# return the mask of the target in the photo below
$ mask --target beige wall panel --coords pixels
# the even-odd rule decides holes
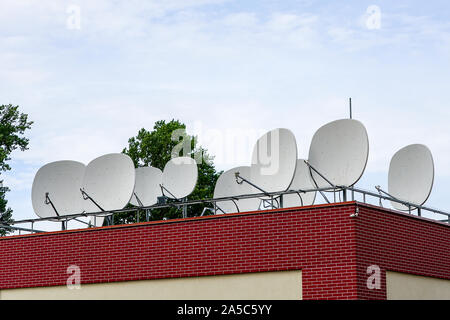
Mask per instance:
[[[409,300],[434,300],[441,299],[450,300],[450,280],[439,279],[437,278],[427,277],[387,271],[386,275],[387,289],[387,300],[394,300],[402,299]]]
[[[163,300],[192,299],[214,300],[227,299],[302,299],[302,284],[301,271],[297,271],[269,272],[213,276],[150,280],[92,284],[81,285],[80,289],[69,290],[66,286],[31,288],[12,289],[0,291],[0,299],[110,299],[159,299]]]

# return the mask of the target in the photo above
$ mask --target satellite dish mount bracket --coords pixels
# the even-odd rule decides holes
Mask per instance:
[[[143,203],[142,202],[135,192],[133,192],[133,194],[135,197],[137,202],[140,207],[144,207]]]
[[[81,188],[80,189],[80,190],[84,200],[89,200],[95,205],[103,212],[105,212],[105,210],[92,198]]]
[[[167,196],[165,196],[164,191],[165,191],[174,199],[178,201],[183,201],[179,199],[172,194],[174,193],[172,193],[166,188],[161,184],[160,185],[161,191],[163,196],[167,198]]]
[[[264,207],[266,208],[271,206],[273,208],[277,208],[275,207],[274,206],[274,201],[278,203],[278,204],[280,208],[280,205],[278,201],[270,194],[266,191],[261,188],[248,180],[242,177],[239,172],[235,172],[236,183],[239,184],[243,184],[241,183],[245,182],[250,185],[257,189],[263,193],[268,197],[270,197],[270,203],[272,203],[268,206],[267,206],[264,204],[268,201],[263,199]],[[283,195],[280,195],[280,199],[282,196]]]
[[[308,160],[304,160],[305,164],[309,167],[309,169],[315,172],[323,179],[335,190],[337,189],[337,186],[330,182],[326,177],[310,164]],[[322,196],[327,202],[327,203],[331,203],[330,202],[321,189],[319,191]],[[311,175],[313,182],[319,190],[317,182],[315,180]],[[344,192],[344,198],[345,196],[345,188],[343,188]]]
[[[54,211],[58,217],[60,216],[57,210],[54,205],[49,196],[49,194],[47,191],[45,194],[45,199],[44,203],[47,205],[51,205]]]

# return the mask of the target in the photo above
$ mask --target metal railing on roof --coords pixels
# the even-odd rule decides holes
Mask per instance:
[[[206,207],[200,215],[203,216],[208,210],[214,214],[220,213],[221,210],[217,203],[227,201],[231,201],[235,203],[237,208],[236,212],[239,212],[238,201],[242,199],[257,198],[261,199],[263,209],[257,208],[254,210],[276,209],[283,208],[282,202],[284,195],[293,194],[299,195],[300,199],[302,194],[313,192],[319,192],[327,203],[337,203],[350,201],[357,201],[357,194],[361,197],[360,202],[364,203],[368,203],[368,198],[374,198],[378,202],[378,206],[384,208],[383,201],[389,201],[398,203],[404,206],[409,214],[420,216],[425,212],[441,215],[443,219],[435,219],[436,221],[450,223],[450,213],[437,209],[412,203],[395,198],[377,187],[378,193],[354,187],[336,187],[317,188],[304,190],[291,190],[279,192],[265,192],[227,197],[215,198],[192,200],[172,201],[164,203],[160,203],[150,206],[143,206],[109,211],[105,212],[81,213],[76,214],[43,218],[18,220],[8,225],[0,222],[0,227],[12,231],[36,233],[46,232],[35,228],[35,224],[48,221],[61,222],[63,230],[67,228],[69,221],[76,221],[85,224],[89,227],[93,227],[91,224],[78,219],[85,217],[110,217],[109,224],[114,224],[113,218],[114,214],[135,212],[139,218],[139,212],[146,211],[146,221],[149,221],[152,210],[166,208],[186,208],[193,205],[204,204],[209,204],[213,207]],[[332,201],[326,196],[325,192],[332,193]],[[30,224],[29,228],[18,225]]]

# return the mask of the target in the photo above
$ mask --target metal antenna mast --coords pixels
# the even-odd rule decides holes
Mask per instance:
[[[352,99],[350,96],[349,101],[349,105],[350,115],[350,119],[352,119]]]

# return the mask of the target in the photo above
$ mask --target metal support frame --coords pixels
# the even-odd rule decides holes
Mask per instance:
[[[242,177],[241,177],[239,172],[235,172],[236,183],[241,184],[244,182],[245,182],[250,185],[259,190],[266,195],[266,196],[271,197],[270,193],[269,193],[258,186],[254,184],[248,180]],[[238,178],[242,180],[239,182]]]
[[[167,191],[172,197],[174,199],[178,201],[180,201],[180,199],[176,197],[166,188],[161,184],[160,183],[160,187],[161,189],[162,195],[166,197],[164,193],[164,191]]]
[[[81,188],[80,187],[80,191],[84,200],[89,200],[96,206],[104,213],[107,212],[91,197]],[[112,215],[105,216],[105,220],[106,220],[108,225],[112,225],[113,223],[113,213],[110,214]],[[94,217],[94,222],[96,226],[96,217]]]
[[[144,206],[140,199],[134,191],[133,194],[139,206],[142,207]]]
[[[262,192],[266,196],[270,198],[270,203],[267,207],[266,204],[268,200],[266,199],[261,199],[263,203],[263,207],[265,208],[269,208],[276,209],[277,207],[274,206],[274,201],[276,201],[278,205],[278,209],[279,208],[282,208],[281,204],[282,204],[282,200],[281,198],[281,203],[277,201],[270,193],[264,190],[258,186],[247,179],[241,177],[239,172],[235,172],[235,175],[236,183],[241,184],[245,182],[250,185]],[[279,197],[281,196],[283,195],[279,195]],[[241,181],[238,180],[241,179]]]
[[[237,206],[236,201],[242,199],[259,198],[268,196],[273,197],[278,197],[287,194],[296,194],[300,196],[301,193],[327,191],[335,191],[334,188],[329,187],[327,188],[316,188],[305,190],[291,190],[280,192],[275,192],[269,193],[265,192],[256,194],[245,194],[237,196],[216,198],[196,200],[192,200],[180,202],[161,204],[157,204],[146,207],[140,207],[141,210],[149,210],[178,206],[187,206],[199,204],[213,204],[216,214],[217,210],[221,210],[217,203],[225,201],[233,201]],[[420,215],[424,211],[446,216],[445,220],[435,219],[438,221],[447,221],[450,225],[450,213],[436,209],[403,201],[395,198],[380,188],[376,188],[379,192],[374,192],[353,187],[346,187],[352,194],[353,201],[356,193],[361,194],[365,204],[368,196],[378,199],[382,205],[382,200],[392,201],[402,204],[407,207],[417,209],[418,209]],[[86,213],[81,214],[65,215],[62,217],[54,217],[30,219],[15,221],[10,225],[0,224],[0,228],[5,228],[11,230],[30,232],[44,232],[33,228],[35,223],[45,221],[52,221],[64,219],[70,220],[80,217],[87,217]],[[111,214],[135,211],[135,209],[126,208],[128,209],[123,209],[110,211]],[[105,215],[105,211],[100,211],[95,213],[89,213],[89,216]],[[30,223],[31,225],[31,229],[19,227],[16,225]]]
[[[187,207],[188,206],[184,205],[182,207],[182,214],[183,218],[187,218]],[[182,199],[182,201],[183,203],[187,202],[187,198],[186,197]]]
[[[226,212],[217,205],[217,202],[214,202],[213,204],[213,208],[210,208],[214,210],[214,214],[217,214],[218,209],[219,210],[224,214],[226,214]],[[240,200],[232,198],[226,201],[232,201],[235,206],[237,211],[235,212],[239,213],[240,211],[240,210],[236,202],[236,200]],[[206,207],[205,209],[207,209]]]
[[[48,205],[50,204],[57,216],[58,217],[60,217],[60,215],[55,206],[51,200],[49,194],[49,192],[46,192],[45,195],[45,199],[44,204]],[[68,221],[61,221],[61,226],[62,230],[66,230],[67,228]]]
[[[139,207],[144,207],[144,206],[142,202],[135,192],[133,192],[133,194],[137,202]],[[137,209],[136,212],[136,220],[138,224],[140,222],[140,218],[139,209]],[[147,212],[146,215],[146,221],[148,221],[147,216]],[[114,224],[112,220],[112,225]]]
[[[212,212],[214,215],[215,211],[214,208],[205,207],[202,212],[200,216],[204,216],[205,212],[208,211]]]
[[[410,215],[412,210],[417,210],[418,216],[422,216],[421,211],[421,207],[419,206],[415,206],[411,204],[408,203],[407,205]],[[382,193],[390,197],[396,201],[401,203],[402,201],[398,199],[382,189],[381,188],[380,186],[375,186],[375,187],[381,195],[381,193]]]
[[[0,224],[0,228],[3,228],[8,229],[14,231],[22,231],[36,233],[44,233],[45,231],[35,229],[31,228],[31,229],[19,227],[12,226],[1,223]]]
[[[160,186],[163,197],[165,197],[167,203],[167,196],[165,196],[164,191],[168,192],[174,200],[178,201],[183,203],[188,201],[186,197],[180,199],[176,197],[170,191],[161,184],[160,185]],[[187,205],[182,205],[182,216],[183,218],[187,218]],[[175,204],[171,204],[168,205],[174,207],[172,206],[180,207]]]
[[[101,211],[105,212],[105,210],[92,198],[81,188],[80,187],[80,191],[82,195],[84,200],[89,200],[97,206]]]
[[[49,196],[49,194],[47,191],[45,194],[45,199],[44,204],[49,205],[49,203],[58,217],[60,216],[56,208],[51,200]]]
[[[384,194],[391,198],[397,202],[402,202],[402,201],[388,193],[389,192],[384,191],[379,185],[374,187],[376,188],[375,189],[379,192],[380,196],[382,194]],[[409,211],[411,211],[411,204],[407,204],[408,208],[409,206]],[[380,200],[381,202],[381,197]]]
[[[309,168],[311,177],[317,189],[319,189],[318,186],[317,182],[312,178],[312,174],[311,170],[312,170],[318,174],[321,177],[333,188],[334,192],[334,200],[336,203],[335,192],[336,186],[332,183],[321,173],[310,164],[308,160],[304,160],[305,163],[308,167]],[[323,191],[319,190],[319,192],[327,203],[331,203],[325,195]]]

